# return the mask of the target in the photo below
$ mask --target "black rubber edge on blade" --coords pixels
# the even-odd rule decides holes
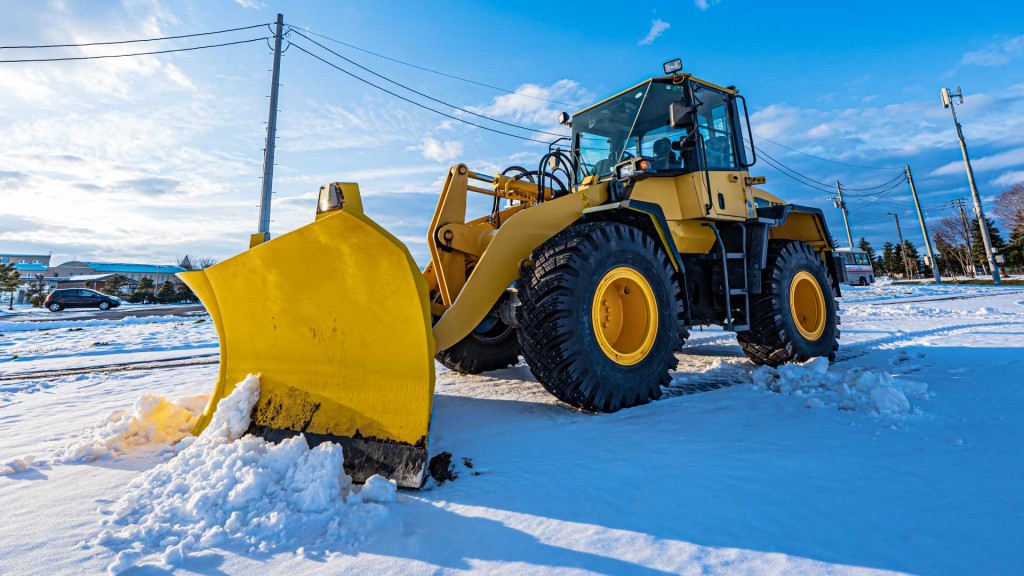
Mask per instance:
[[[276,443],[295,436],[303,435],[311,448],[325,442],[331,442],[342,446],[344,457],[344,467],[346,474],[351,476],[354,482],[363,483],[374,474],[396,481],[398,487],[410,489],[420,489],[425,479],[428,457],[425,442],[417,443],[425,445],[413,445],[397,442],[277,429],[253,424],[248,428],[248,433]]]

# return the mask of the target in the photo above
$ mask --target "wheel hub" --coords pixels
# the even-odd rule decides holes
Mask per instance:
[[[658,320],[657,302],[650,285],[640,273],[629,267],[618,267],[605,274],[595,290],[592,306],[592,323],[595,337],[602,351],[612,360],[621,365],[634,365],[643,360],[652,348],[657,336]]]
[[[826,323],[826,310],[823,291],[816,278],[808,272],[802,270],[795,275],[790,285],[789,294],[789,301],[791,313],[797,329],[804,338],[811,341],[816,341],[823,334]]]

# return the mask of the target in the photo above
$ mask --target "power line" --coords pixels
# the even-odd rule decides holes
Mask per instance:
[[[438,75],[484,87],[509,94],[514,94],[533,99],[566,106],[577,106],[577,104],[573,104],[531,95],[503,88],[478,81],[454,75],[404,61],[359,47],[306,29],[305,32],[332,42],[384,59],[410,67]],[[289,25],[289,31],[299,31],[299,29]]]
[[[151,55],[190,51],[235,45],[263,41],[267,37],[261,37],[253,39],[193,47],[144,52],[110,55],[49,58],[19,59],[0,60],[0,63],[20,63],[39,62],[72,61],[102,59],[128,57]]]
[[[31,45],[0,46],[0,50],[11,49],[28,49],[51,48],[84,47],[90,46],[109,45],[159,41],[212,35],[257,28],[268,25],[265,23],[250,26],[207,32],[153,38],[83,43],[71,44]]]
[[[389,94],[404,101],[424,109],[456,121],[492,132],[527,141],[543,144],[548,144],[548,142],[527,137],[506,132],[471,122],[464,119],[435,109],[400,95],[365,79],[344,69],[305,49],[299,44],[293,42],[289,45],[295,46],[299,50],[333,68],[362,82]]]
[[[814,155],[803,151],[780,143],[757,134],[754,135],[761,139],[786,149],[806,156],[827,162],[850,167],[877,170],[896,170],[901,168],[893,167],[884,167],[866,166],[842,162]]]
[[[522,130],[548,135],[560,138],[566,136],[566,134],[553,133],[535,129],[497,119],[465,109],[450,103],[431,96],[374,71],[336,52],[299,32],[296,29],[295,33],[323,49],[353,65],[375,76],[427,99],[470,115],[493,122]]]

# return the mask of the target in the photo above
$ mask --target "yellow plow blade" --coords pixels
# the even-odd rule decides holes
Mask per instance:
[[[249,250],[207,269],[179,274],[205,305],[217,329],[220,342],[220,365],[216,389],[194,431],[198,434],[207,426],[219,400],[249,373],[261,374],[261,396],[253,411],[250,432],[275,441],[302,433],[311,445],[330,440],[343,445],[346,471],[358,482],[376,473],[395,480],[400,486],[418,488],[422,483],[427,462],[427,441],[434,389],[434,346],[426,282],[405,246],[366,216],[341,210],[320,216],[317,221]]]

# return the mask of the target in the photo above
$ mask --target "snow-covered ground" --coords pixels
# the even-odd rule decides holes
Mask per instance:
[[[680,359],[680,369],[662,401],[607,416],[578,413],[550,397],[522,366],[479,376],[462,376],[439,369],[430,451],[453,453],[458,479],[417,492],[395,492],[386,482],[353,488],[340,473],[340,454],[329,447],[311,450],[296,441],[275,446],[250,437],[236,440],[251,382],[240,391],[209,438],[185,436],[216,375],[216,365],[15,379],[16,373],[205,354],[216,351],[216,336],[208,321],[162,317],[26,327],[0,321],[0,574],[103,573],[108,568],[142,574],[431,574],[470,571],[491,574],[869,574],[895,572],[931,574],[1013,574],[1024,564],[1024,417],[1024,290],[1008,287],[879,285],[844,289],[842,344],[837,362],[758,370],[744,358],[732,335],[713,329],[695,332]]]

